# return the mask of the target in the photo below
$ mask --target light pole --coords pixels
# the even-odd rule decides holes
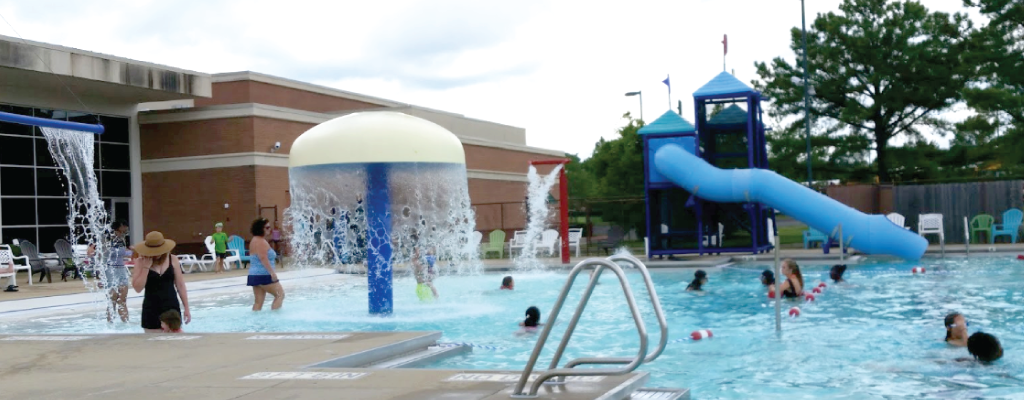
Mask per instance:
[[[628,92],[624,95],[628,97],[635,96],[639,96],[640,108],[640,120],[643,121],[643,117],[642,98],[642,91],[638,91],[634,92]]]
[[[805,128],[807,143],[807,158],[808,188],[811,188],[813,179],[812,172],[812,151],[810,127],[811,125],[811,120],[809,108],[809,93],[808,70],[808,54],[807,45],[806,22],[804,7],[804,0],[801,0],[802,27],[803,39],[803,71],[805,120]]]

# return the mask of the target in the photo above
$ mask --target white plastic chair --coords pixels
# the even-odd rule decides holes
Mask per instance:
[[[510,258],[514,257],[515,251],[517,249],[521,250],[525,247],[526,243],[526,231],[515,231],[513,236],[509,242],[509,250]]]
[[[203,255],[198,261],[208,265],[212,265],[216,262],[215,244],[212,236],[207,236],[204,243],[209,253]],[[241,259],[236,250],[227,249],[227,253],[229,254],[224,260],[224,269],[229,271],[231,263],[238,263],[238,269],[242,268]]]
[[[7,268],[9,264],[13,263],[13,252],[9,249],[0,249],[0,268]],[[10,272],[0,273],[0,279],[5,278],[5,277],[10,279],[9,285],[16,285],[16,274],[18,270],[17,268]]]
[[[582,241],[583,229],[581,228],[572,228],[568,230],[568,244],[570,249],[575,248],[575,257],[579,257],[580,245],[581,239]]]
[[[544,249],[550,255],[554,255],[556,251],[557,244],[559,243],[559,234],[556,230],[548,229],[542,232],[541,237],[540,244],[538,245],[538,249]]]
[[[11,260],[15,262],[15,274],[19,271],[26,271],[29,275],[28,282],[30,286],[34,284],[33,283],[31,277],[31,265],[29,264],[29,260],[27,256],[23,256],[17,257],[13,256],[13,252],[10,246],[5,244],[0,246],[0,251],[5,250],[11,254]],[[23,265],[16,262],[22,261]]]
[[[905,226],[905,217],[898,213],[891,213],[886,215],[887,220],[888,219],[896,225],[902,227],[909,230],[910,228]]]
[[[934,214],[923,214],[919,215],[918,232],[923,238],[927,234],[937,234],[940,240],[940,244],[944,245],[944,239],[943,216],[942,214],[932,213]]]
[[[183,254],[181,255],[176,255],[183,270],[187,273],[191,273],[194,267],[199,267],[199,271],[206,272],[206,263],[196,258],[195,255],[189,254]]]
[[[479,253],[480,249],[480,245],[482,242],[483,234],[479,231],[473,231],[471,235],[471,240],[469,244],[470,248],[474,253]]]

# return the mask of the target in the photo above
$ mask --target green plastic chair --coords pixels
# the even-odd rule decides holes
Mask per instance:
[[[485,259],[489,253],[494,252],[498,253],[499,258],[503,258],[503,249],[504,251],[506,233],[502,230],[494,230],[489,235],[489,242],[483,245],[483,251]]]
[[[970,220],[970,229],[971,239],[973,243],[986,243],[978,238],[978,234],[983,233],[986,235],[985,239],[990,239],[992,236],[992,226],[994,223],[994,217],[987,214],[978,214]]]

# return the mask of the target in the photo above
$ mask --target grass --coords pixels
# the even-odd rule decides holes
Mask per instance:
[[[787,226],[778,228],[779,239],[781,245],[798,244],[802,245],[803,241],[802,233],[807,228],[804,226]]]

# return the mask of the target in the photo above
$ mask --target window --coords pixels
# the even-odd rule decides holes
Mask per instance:
[[[0,122],[0,235],[3,243],[11,243],[15,239],[27,240],[37,245],[42,252],[53,252],[53,243],[58,239],[69,237],[68,214],[67,179],[50,154],[47,141],[39,128],[33,126]],[[101,116],[79,112],[15,106],[0,104],[0,111],[22,115],[90,124],[101,123],[105,128],[105,134],[94,136],[94,168],[101,199],[109,210],[114,198],[131,197],[131,185],[129,140],[130,118]],[[83,219],[76,221],[79,233],[85,230],[81,223],[89,224]]]

